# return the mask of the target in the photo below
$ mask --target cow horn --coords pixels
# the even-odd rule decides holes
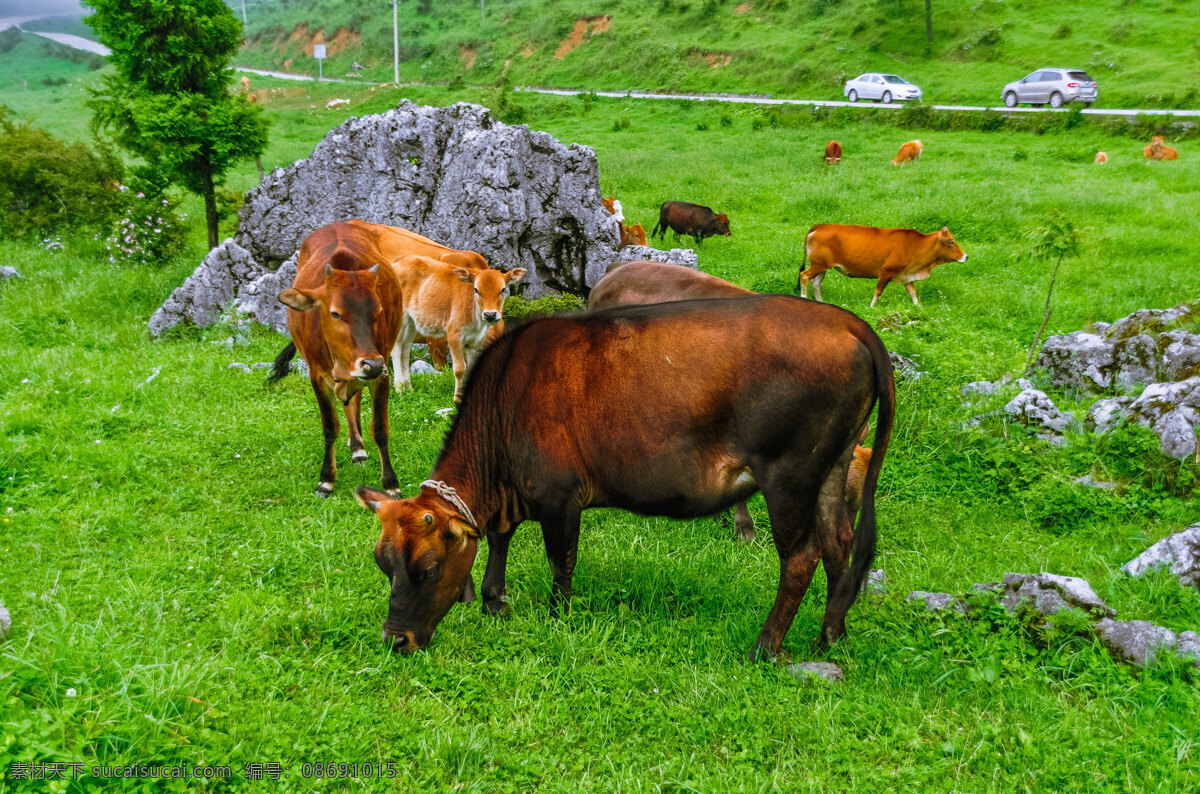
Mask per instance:
[[[373,274],[378,274],[380,270],[380,265],[376,264],[369,268],[368,271]]]
[[[326,277],[330,276],[334,273],[334,269],[331,263],[326,263],[324,271]]]

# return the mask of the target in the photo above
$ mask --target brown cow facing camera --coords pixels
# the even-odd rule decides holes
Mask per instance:
[[[842,157],[843,149],[840,143],[835,140],[829,142],[825,148],[824,157],[825,164],[835,165],[839,163]]]
[[[633,261],[610,265],[606,274],[589,293],[588,309],[593,311],[623,305],[636,305],[685,300],[753,295],[753,291],[690,267],[646,261]],[[861,489],[871,452],[869,448],[856,446],[846,485],[846,500],[852,524],[859,511]],[[752,542],[756,537],[754,521],[744,500],[734,504],[734,526],[738,539]],[[858,440],[861,445],[869,430],[869,426]]]
[[[651,232],[651,240],[656,236],[663,237],[668,229],[672,230],[678,242],[680,235],[690,235],[698,243],[711,236],[731,236],[728,216],[723,213],[714,213],[712,209],[706,206],[677,201],[666,201],[660,207],[660,214],[658,222]]]
[[[870,306],[874,307],[887,283],[894,280],[904,285],[916,306],[920,305],[912,282],[927,279],[935,266],[950,262],[965,262],[968,258],[947,228],[933,234],[924,234],[916,230],[833,224],[817,224],[806,235],[797,287],[803,297],[807,297],[807,288],[810,280],[814,287],[816,300],[821,301],[821,283],[828,269],[835,269],[852,278],[875,278],[877,285]],[[810,266],[806,271],[804,257],[808,258]]]
[[[362,442],[360,415],[362,389],[371,386],[373,411],[372,434],[379,451],[384,489],[395,489],[398,483],[389,457],[387,410],[389,385],[385,358],[395,342],[400,324],[400,286],[369,231],[346,223],[333,223],[313,231],[301,245],[294,284],[280,293],[279,300],[288,307],[288,325],[293,341],[277,356],[269,381],[277,381],[287,374],[297,349],[309,366],[310,378],[322,420],[325,452],[316,494],[323,497],[333,491],[336,475],[334,448],[340,427],[329,396],[342,402],[348,427],[350,448],[354,462],[366,461],[367,455]]]
[[[614,506],[641,514],[686,519],[712,515],[760,490],[765,498],[780,566],[777,596],[751,652],[751,658],[776,656],[819,563],[824,562],[829,592],[820,638],[827,644],[845,635],[845,617],[860,590],[876,549],[875,494],[894,420],[895,386],[887,350],[869,325],[846,310],[785,295],[751,295],[635,306],[529,320],[486,347],[471,372],[462,403],[429,479],[408,499],[365,488],[358,489],[359,501],[382,522],[374,558],[388,581],[389,599],[383,634],[394,650],[409,652],[427,646],[440,620],[471,588],[470,569],[483,536],[490,547],[481,593],[485,613],[506,610],[506,557],[515,528],[526,520],[539,522],[553,578],[553,610],[568,610],[583,509]],[[879,407],[874,451],[862,482],[859,527],[851,528],[844,492],[855,445],[874,408]]]
[[[1165,145],[1163,136],[1153,136],[1150,144],[1144,148],[1144,156],[1147,160],[1168,161],[1173,161],[1178,159],[1178,152],[1173,148]]]

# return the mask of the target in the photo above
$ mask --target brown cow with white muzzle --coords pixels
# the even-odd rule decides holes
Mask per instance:
[[[895,387],[887,351],[869,324],[839,308],[781,295],[752,295],[743,297],[673,302],[535,319],[505,333],[482,353],[468,380],[465,396],[430,478],[413,497],[401,500],[368,488],[358,488],[359,500],[379,517],[383,529],[374,554],[392,592],[383,634],[395,650],[410,651],[427,646],[440,619],[471,590],[470,571],[479,539],[486,535],[490,551],[481,593],[486,613],[506,610],[505,562],[514,529],[525,520],[539,521],[552,572],[554,609],[568,609],[583,509],[614,506],[643,514],[685,519],[711,515],[760,490],[766,499],[781,569],[777,598],[750,655],[776,655],[819,563],[823,560],[830,589],[820,638],[829,643],[845,635],[845,615],[859,592],[875,548],[875,491],[894,420]],[[875,448],[862,485],[862,510],[857,530],[851,528],[843,493],[855,444],[877,403],[879,408]]]
[[[369,384],[372,388],[372,435],[379,449],[384,489],[395,489],[398,483],[389,456],[387,411],[389,384],[385,357],[394,345],[400,324],[400,298],[398,281],[378,249],[374,234],[348,223],[333,223],[313,231],[301,245],[293,287],[282,291],[278,299],[288,307],[288,324],[293,340],[277,357],[270,381],[276,381],[286,375],[297,348],[309,367],[310,377],[322,420],[326,448],[316,495],[324,497],[332,492],[336,478],[334,447],[340,427],[330,397],[332,393],[343,405],[349,431],[349,444],[354,462],[366,461],[367,455],[362,442],[360,414],[362,390]]]
[[[810,280],[814,287],[816,300],[821,301],[821,283],[827,270],[835,269],[852,278],[875,278],[877,285],[870,306],[874,307],[887,283],[894,280],[904,285],[916,306],[920,305],[912,282],[927,279],[935,266],[950,262],[967,262],[967,257],[946,227],[928,235],[912,229],[883,228],[853,225],[817,224],[806,235],[797,287],[803,297],[807,297],[807,288]],[[806,270],[805,257],[811,266]]]

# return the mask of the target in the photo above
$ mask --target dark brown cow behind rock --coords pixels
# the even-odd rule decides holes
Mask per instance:
[[[292,288],[281,291],[278,299],[288,307],[288,324],[293,340],[277,357],[270,380],[277,381],[289,372],[289,364],[298,349],[309,366],[310,378],[322,419],[325,449],[317,495],[327,497],[334,487],[336,472],[334,448],[339,429],[330,395],[342,402],[348,426],[352,458],[356,463],[368,458],[362,442],[360,415],[362,388],[371,384],[373,395],[372,435],[379,449],[384,489],[395,489],[398,483],[389,457],[387,410],[389,387],[386,360],[396,340],[400,324],[400,293],[397,278],[378,247],[374,233],[346,222],[319,227],[304,240],[298,257],[298,271]]]
[[[685,202],[669,201],[660,205],[660,218],[651,233],[651,240],[655,237],[665,238],[665,234],[668,229],[673,231],[677,241],[681,235],[691,235],[695,241],[700,242],[708,236],[731,236],[728,216],[723,213],[714,213],[710,207]]]
[[[536,319],[506,333],[484,351],[468,379],[464,400],[429,480],[408,500],[361,487],[358,499],[382,521],[375,560],[389,582],[390,597],[384,633],[394,649],[408,651],[427,646],[439,622],[455,602],[466,598],[479,537],[486,535],[490,551],[482,590],[484,610],[493,613],[506,609],[505,561],[514,529],[525,520],[539,521],[553,575],[555,608],[568,608],[583,509],[606,506],[681,519],[711,515],[760,490],[766,499],[781,570],[777,597],[752,651],[753,656],[776,655],[819,563],[823,559],[830,589],[820,638],[829,643],[844,635],[846,614],[857,595],[875,551],[875,490],[893,424],[895,389],[888,353],[870,325],[843,309],[779,294],[666,303]],[[851,528],[843,493],[855,444],[877,402],[879,410],[875,449],[862,486],[862,511],[857,530]]]

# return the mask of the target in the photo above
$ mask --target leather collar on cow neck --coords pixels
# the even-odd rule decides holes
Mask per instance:
[[[421,482],[420,487],[428,487],[434,489],[436,493],[455,507],[475,531],[479,533],[479,527],[471,511],[462,498],[458,496],[456,490],[443,481],[428,480]]]

